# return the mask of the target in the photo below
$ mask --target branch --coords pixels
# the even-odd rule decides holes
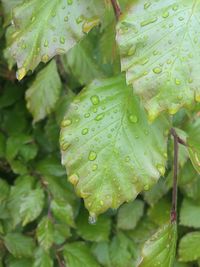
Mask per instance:
[[[177,218],[177,198],[178,180],[178,154],[179,142],[179,138],[175,130],[175,129],[172,128],[171,131],[171,135],[173,136],[174,140],[174,161],[173,166],[174,164],[173,182],[172,202],[171,215],[171,223],[172,223],[176,222]]]
[[[118,21],[121,14],[122,14],[120,6],[117,1],[118,0],[111,0],[111,1],[114,11],[116,18],[117,22]]]

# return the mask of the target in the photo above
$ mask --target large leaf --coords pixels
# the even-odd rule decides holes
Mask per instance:
[[[71,243],[64,246],[64,253],[63,251],[65,261],[67,266],[72,267],[80,267],[84,266],[91,267],[100,267],[100,266],[96,261],[92,254],[91,254],[90,250],[87,246],[87,245],[82,242],[73,242],[75,243]]]
[[[75,99],[71,105],[61,125],[62,127],[60,140],[62,153],[62,163],[66,166],[69,177],[69,181],[74,185],[78,195],[84,198],[86,206],[89,210],[92,216],[103,212],[111,207],[116,208],[126,201],[132,200],[143,190],[148,190],[158,179],[165,171],[166,155],[166,135],[168,132],[169,122],[163,117],[158,120],[153,124],[149,125],[145,113],[138,100],[133,93],[131,88],[126,86],[123,76],[99,81],[95,81],[81,92]]]
[[[48,252],[39,247],[35,252],[34,258],[35,258],[34,262],[33,267],[53,267],[53,261]]]
[[[199,102],[200,101],[199,78],[198,70],[200,66],[199,49],[199,41],[198,36],[200,32],[199,22],[198,18],[200,14],[199,7],[199,1],[171,0],[154,0],[150,1],[142,0],[134,3],[122,18],[118,26],[118,32],[117,39],[120,47],[122,70],[126,72],[126,76],[128,84],[133,84],[135,92],[140,95],[143,102],[149,114],[149,117],[152,121],[162,110],[168,110],[170,114],[174,114],[183,106],[195,103],[194,99]]]
[[[34,123],[42,119],[47,115],[52,112],[59,98],[61,87],[61,82],[57,71],[56,64],[54,60],[52,60],[46,67],[37,74],[36,78],[29,89],[26,92],[27,107],[32,114],[34,119]]]
[[[188,262],[196,260],[200,258],[200,232],[191,232],[187,234],[180,240],[179,249],[179,260],[184,262]]]
[[[89,1],[66,0],[62,1],[58,0],[53,1],[49,0],[39,1],[41,0],[30,0],[32,1],[25,2],[14,9],[13,14],[14,27],[12,35],[8,41],[12,55],[17,62],[18,68],[18,79],[21,80],[29,70],[34,70],[37,65],[41,62],[46,62],[57,54],[65,53],[72,47],[92,28],[99,23],[99,15],[103,12],[104,4],[102,0],[87,0]]]
[[[177,228],[176,224],[174,223],[170,224],[170,223],[161,227],[145,244],[142,251],[142,257],[141,262],[138,267],[160,266],[165,267],[172,267],[174,263],[174,259],[176,250]]]

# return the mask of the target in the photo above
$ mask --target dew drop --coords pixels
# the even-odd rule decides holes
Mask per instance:
[[[22,45],[22,49],[25,49],[26,48],[26,44],[24,42]]]
[[[153,23],[157,21],[157,17],[153,18],[152,18],[144,21],[139,24],[143,27]]]
[[[139,122],[138,121],[138,120],[137,116],[133,115],[130,115],[129,118],[130,122],[135,123]]]
[[[23,79],[26,74],[26,69],[23,67],[19,69],[18,70],[16,74],[16,77],[19,81]]]
[[[92,171],[96,171],[98,167],[97,163],[96,165],[95,163],[92,167]]]
[[[46,54],[42,56],[42,60],[44,63],[48,62],[49,58],[50,57]]]
[[[68,20],[68,16],[65,16],[64,19],[65,22],[69,21]]]
[[[95,160],[97,156],[96,152],[92,151],[90,151],[88,159],[91,161],[94,161]]]
[[[127,55],[128,53],[128,56],[131,56],[135,54],[136,50],[136,46],[132,46],[128,51]]]
[[[144,5],[144,9],[146,10],[147,9],[151,6],[151,3],[150,2],[146,2]]]
[[[90,117],[90,113],[88,113],[84,114],[85,119],[86,118],[89,118]]]
[[[102,199],[100,202],[101,207],[102,206],[104,205],[104,201]]]
[[[99,121],[103,119],[104,118],[104,114],[100,114],[96,116],[95,119],[97,121]]]
[[[71,125],[72,121],[73,120],[68,119],[64,119],[61,124],[61,127],[67,127],[67,126]]]
[[[77,174],[71,174],[73,175],[69,176],[68,180],[75,186],[78,184],[79,180],[79,178]]]
[[[90,98],[93,105],[98,105],[99,103],[99,97],[96,95],[95,95]]]
[[[175,79],[175,83],[176,85],[180,85],[181,83],[182,82],[178,79]]]
[[[68,5],[72,5],[73,4],[73,0],[67,0]]]
[[[163,165],[159,164],[157,164],[156,167],[159,172],[163,177],[165,173],[165,167]]]
[[[148,191],[149,189],[149,185],[145,185],[144,188],[145,191]]]
[[[174,6],[173,6],[172,10],[175,11],[179,10],[178,9],[178,6],[176,5]]]
[[[160,74],[162,71],[163,70],[159,67],[157,67],[153,69],[153,72],[156,74]]]
[[[169,12],[167,11],[163,13],[162,16],[163,18],[167,18],[169,16]]]
[[[82,134],[85,135],[88,133],[88,128],[86,128],[82,130]]]
[[[63,37],[60,37],[60,43],[63,44],[65,43],[65,37],[61,36]]]
[[[66,142],[61,145],[61,149],[64,151],[66,151],[70,145],[71,144]]]
[[[48,40],[45,40],[44,45],[44,47],[48,47]]]
[[[94,213],[90,213],[88,220],[88,223],[93,225],[96,224],[97,220],[96,214]]]
[[[76,19],[76,23],[79,24],[82,22],[83,22],[84,18],[84,16],[82,15],[77,18]]]

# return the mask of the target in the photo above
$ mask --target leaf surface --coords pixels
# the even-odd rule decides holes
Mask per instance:
[[[19,69],[17,74],[19,81],[23,78],[29,70],[34,70],[41,61],[45,63],[55,55],[66,53],[71,48],[87,33],[95,26],[99,23],[100,20],[99,15],[103,13],[104,9],[104,5],[103,1],[97,0],[80,1],[76,0],[67,0],[63,1],[57,0],[53,1],[49,0],[39,1],[41,0],[31,0],[33,1],[24,2],[13,10],[13,19],[14,23],[13,28],[13,33],[8,41],[12,56],[15,58]]]
[[[189,199],[185,198],[184,198],[180,211],[180,224],[188,227],[199,228],[200,228],[200,207],[198,202],[195,203],[195,202]]]
[[[156,0],[150,1],[142,0],[134,2],[127,12],[121,19],[118,26],[117,40],[120,48],[122,70],[126,72],[127,83],[133,85],[135,91],[141,98],[149,114],[150,120],[154,120],[161,111],[167,110],[171,114],[175,114],[181,107],[193,104],[195,100],[199,102],[200,100],[199,77],[198,70],[200,66],[199,53],[199,37],[200,30],[198,18],[200,14],[199,7],[199,1],[171,0]]]
[[[92,216],[99,214],[110,208],[116,208],[126,201],[133,200],[141,191],[149,189],[152,185],[156,183],[160,176],[164,174],[166,161],[166,142],[169,126],[168,120],[163,116],[153,124],[149,125],[146,116],[145,112],[138,99],[133,93],[131,88],[126,86],[124,77],[118,77],[102,80],[97,80],[83,90],[75,99],[71,105],[61,125],[62,126],[60,140],[62,155],[62,163],[66,166],[69,177],[69,181],[75,186],[76,191],[85,201],[86,206],[89,210]]]

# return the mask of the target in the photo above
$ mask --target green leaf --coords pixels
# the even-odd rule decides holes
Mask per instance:
[[[13,256],[18,257],[30,257],[32,256],[35,245],[35,244],[32,238],[26,236],[21,234],[22,233],[8,233],[4,238],[5,245],[8,250]]]
[[[10,22],[12,18],[12,12],[15,7],[23,2],[23,0],[2,0],[2,2],[4,14],[5,22],[4,20],[5,25],[8,25]]]
[[[198,202],[196,203],[193,201],[189,199],[184,198],[180,211],[180,224],[186,226],[196,228],[200,228],[200,207]]]
[[[177,232],[177,227],[175,223],[170,223],[163,226],[145,243],[143,248],[142,251],[142,256],[141,261],[138,267],[148,267],[153,265],[158,266],[162,264],[162,267],[172,267],[174,263],[174,259],[176,250]]]
[[[57,69],[56,64],[54,60],[52,60],[49,64],[42,69],[37,75],[36,78],[31,85],[30,88],[26,91],[26,95],[27,107],[33,116],[34,120],[34,122],[36,122],[44,118],[53,111],[59,98],[60,93],[61,89],[61,83]]]
[[[110,233],[111,227],[111,222],[110,218],[104,215],[101,215],[98,219],[96,223],[92,225],[90,224],[89,223],[89,217],[87,211],[83,208],[82,208],[77,219],[77,233],[84,239],[90,241],[94,241],[98,242],[103,241],[108,241]]]
[[[154,120],[160,112],[166,110],[171,114],[175,114],[181,107],[191,105],[196,101],[200,102],[199,80],[198,76],[199,60],[198,48],[199,21],[195,18],[199,16],[199,1],[154,0],[150,2],[142,0],[134,2],[120,21],[118,27],[117,39],[120,49],[122,70],[126,72],[127,83],[133,85],[135,91],[141,98],[148,112],[150,120]]]
[[[48,155],[50,156],[44,158],[41,160],[37,161],[35,168],[36,168],[37,172],[45,176],[47,175],[51,175],[59,177],[65,175],[65,171],[63,167],[61,165],[59,159],[52,155]]]
[[[21,80],[29,70],[34,70],[41,61],[45,63],[55,55],[65,53],[77,43],[88,32],[95,26],[99,24],[99,17],[104,11],[104,5],[102,1],[98,0],[80,1],[81,2],[68,0],[64,2],[64,3],[58,0],[54,1],[46,0],[41,2],[40,0],[36,0],[29,2],[24,2],[13,10],[14,32],[8,41],[10,50],[12,55],[15,59],[19,68],[18,73],[18,79]]]
[[[132,256],[133,258],[132,250],[133,242],[128,238],[121,232],[119,232],[112,240],[110,247],[110,254],[112,265],[112,266],[119,267],[127,267],[132,266],[133,262]]]
[[[5,136],[1,133],[0,134],[0,158],[5,157],[6,145],[6,140]]]
[[[6,199],[7,201],[8,195],[9,197],[10,188],[8,184],[5,180],[1,179],[0,180],[0,204],[2,204]]]
[[[22,195],[20,209],[19,211],[21,216],[22,221],[22,225],[24,226],[28,223],[35,220],[40,214],[41,213],[44,206],[44,193],[42,189],[40,188],[36,188],[38,189],[32,190],[30,191],[23,196]]]
[[[3,108],[8,107],[12,105],[17,101],[23,97],[24,90],[23,89],[13,85],[7,84],[7,85],[2,94],[0,94],[0,108]]]
[[[54,243],[58,245],[60,245],[66,241],[70,236],[71,238],[71,233],[70,228],[69,226],[63,223],[64,224],[60,223],[56,223],[56,225],[54,222]]]
[[[124,78],[119,76],[114,78],[95,81],[81,92],[75,99],[71,105],[62,123],[62,127],[60,140],[62,153],[62,163],[66,166],[69,177],[69,181],[74,185],[78,195],[84,198],[86,207],[89,209],[91,215],[99,214],[111,207],[116,208],[126,201],[132,200],[143,190],[148,190],[159,179],[160,175],[164,175],[166,160],[166,141],[168,132],[169,124],[166,118],[162,117],[153,124],[149,125],[144,111],[137,98],[133,93],[131,88],[126,86]]]
[[[100,267],[100,266],[96,261],[92,254],[91,254],[90,250],[85,243],[81,242],[73,242],[75,243],[71,243],[64,246],[64,250],[63,252],[65,261],[68,267],[81,267],[85,266],[90,267]]]
[[[119,209],[117,217],[117,224],[118,228],[125,230],[129,230],[134,229],[138,222],[142,216],[144,211],[144,202],[140,200],[135,200],[135,201],[130,203],[126,203],[121,207]]]
[[[179,255],[179,260],[184,262],[188,262],[192,261],[197,260],[200,258],[200,232],[196,231],[198,232],[191,232],[185,235],[180,241],[179,246],[179,251],[178,249]]]
[[[104,241],[105,242],[101,242],[95,243],[93,244],[92,251],[95,256],[100,264],[107,267],[107,266],[109,267],[113,266],[111,264],[110,254],[110,250],[109,243]]]
[[[53,223],[51,219],[52,218],[47,217],[43,217],[43,218],[39,224],[38,223],[37,233],[37,237],[38,241],[42,247],[46,250],[47,250],[52,246],[54,237],[54,228]]]
[[[148,210],[148,214],[151,220],[155,223],[161,226],[165,224],[169,221],[170,215],[171,205],[170,201],[166,198],[164,197]]]
[[[34,258],[35,258],[34,262],[33,267],[53,267],[53,261],[48,252],[39,247],[35,252]]]
[[[200,136],[200,121],[199,117],[189,125],[187,131],[188,136],[187,141],[189,153],[190,158],[193,165],[197,172],[200,174]]]
[[[27,267],[31,266],[32,267],[32,261],[33,260],[24,258],[22,259],[11,259],[9,262],[9,267]]]
[[[72,206],[68,203],[65,202],[67,201],[59,200],[53,200],[51,203],[51,209],[53,214],[56,219],[62,223],[66,224],[73,227],[74,225],[75,227],[74,220],[74,216]]]

